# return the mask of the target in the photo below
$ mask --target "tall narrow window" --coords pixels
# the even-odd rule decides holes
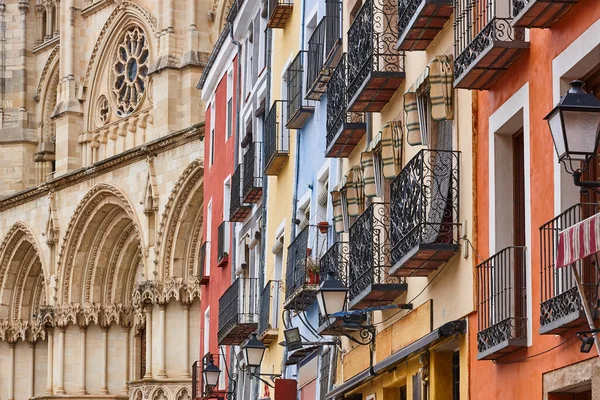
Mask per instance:
[[[227,75],[227,104],[226,127],[226,139],[230,138],[232,134],[232,130],[233,108],[233,72],[229,71]]]
[[[229,219],[230,211],[231,189],[230,183],[230,179],[228,177],[224,183],[224,190],[223,209],[223,213],[222,220],[224,221],[228,221]]]
[[[203,337],[203,351],[204,355],[205,355],[210,352],[209,342],[210,332],[210,306],[205,310],[204,317],[204,323],[203,328],[204,326]]]
[[[224,346],[219,346],[219,368],[223,368],[224,365],[226,365],[226,361],[225,357],[226,351],[226,347]],[[225,375],[227,374],[222,373],[219,375],[218,388],[220,390],[224,390],[225,388]]]
[[[216,123],[215,116],[215,109],[214,104],[215,103],[211,104],[211,124],[209,150],[209,165],[212,166],[214,162],[214,158],[215,136],[215,127]]]
[[[208,204],[207,209],[206,223],[207,221],[206,241],[207,243],[205,261],[206,259],[205,270],[205,275],[208,276],[210,275],[211,263],[211,253],[212,221],[212,198]]]
[[[523,130],[519,130],[512,138],[513,156],[513,236],[514,246],[526,246],[525,204],[525,192],[524,149],[524,145]],[[526,287],[523,281],[523,270],[525,269],[523,252],[516,251],[515,254],[514,274],[515,286],[514,294],[515,298],[515,318],[521,318],[527,315],[523,315],[524,305],[523,293],[518,289]]]
[[[453,353],[452,362],[452,400],[460,400],[460,354],[458,350]]]

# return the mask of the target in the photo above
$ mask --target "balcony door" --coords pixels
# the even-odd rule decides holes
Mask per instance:
[[[513,161],[512,169],[513,179],[513,246],[526,247],[525,203],[524,141],[523,131],[522,129],[513,135],[512,141]],[[524,253],[520,251],[514,251],[514,270],[513,274],[514,284],[514,318],[522,318],[526,316],[524,311],[525,307],[524,301],[525,295],[524,290],[525,286],[525,282],[523,281],[525,264]],[[517,323],[515,326],[520,327]],[[520,335],[515,337],[521,337]]]

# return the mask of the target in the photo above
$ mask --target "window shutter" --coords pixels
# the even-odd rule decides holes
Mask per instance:
[[[421,397],[421,380],[420,373],[418,373],[412,376],[412,384],[413,394],[412,399],[415,400],[422,400]]]

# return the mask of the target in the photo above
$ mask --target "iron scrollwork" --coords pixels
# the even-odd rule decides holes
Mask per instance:
[[[388,271],[391,264],[390,255],[389,233],[390,223],[389,203],[373,203],[357,218],[350,228],[349,263],[349,300],[351,301],[362,293],[369,290],[372,284],[394,284],[403,282],[400,278],[389,276]]]
[[[359,90],[369,75],[373,72],[402,72],[404,68],[404,54],[394,49],[398,39],[398,0],[367,0],[360,9],[348,32],[348,98],[353,98]]]
[[[438,243],[447,244],[458,243],[459,207],[459,152],[435,150],[422,150],[407,164],[391,184],[391,227],[392,263],[398,262],[415,247],[420,244],[431,243]]]
[[[478,346],[478,352],[482,353],[502,343],[512,339],[523,339],[526,331],[526,318],[508,318],[506,319],[478,332],[477,336]]]

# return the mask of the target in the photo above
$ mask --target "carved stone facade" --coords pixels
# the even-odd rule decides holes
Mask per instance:
[[[204,116],[199,91],[195,88],[211,48],[215,23],[209,19],[210,0],[191,0],[159,2],[144,0],[0,0],[0,82],[0,203],[0,399],[18,400],[66,395],[73,399],[98,397],[143,400],[191,400],[191,364],[199,357],[200,319],[200,284],[199,253],[202,233]]]

